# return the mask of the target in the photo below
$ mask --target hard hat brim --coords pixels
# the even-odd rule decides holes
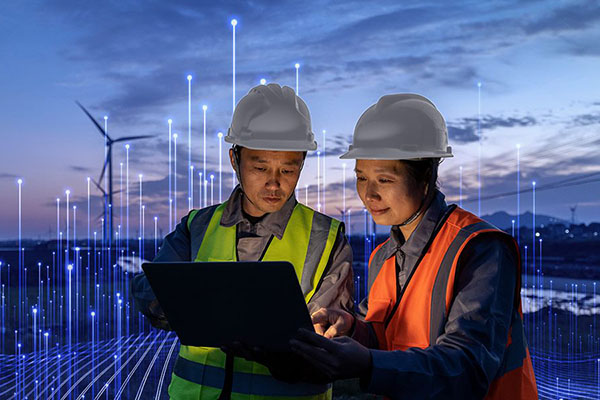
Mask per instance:
[[[391,148],[371,148],[367,149],[357,148],[352,148],[338,158],[342,159],[359,159],[382,160],[407,160],[429,158],[448,158],[453,156],[450,145],[445,152],[404,152],[400,150]]]
[[[278,140],[276,144],[271,140],[251,139],[237,140],[227,136],[223,139],[229,143],[256,150],[286,151],[298,151],[302,152],[307,151],[313,151],[317,149],[317,145],[315,141],[311,143],[304,141],[286,141]]]

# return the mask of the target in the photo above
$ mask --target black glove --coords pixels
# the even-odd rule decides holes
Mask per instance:
[[[171,328],[164,312],[156,299],[149,304],[148,309],[148,313],[144,314],[148,317],[152,326],[156,328],[168,331],[172,331],[172,328]]]
[[[370,374],[372,366],[371,354],[369,350],[358,342],[348,337],[337,337],[332,339],[328,339],[315,333],[301,328],[295,338],[290,341],[291,349],[315,370],[312,377],[306,377],[306,382],[319,383],[323,383],[322,376],[328,382],[341,379],[346,379],[360,377]]]
[[[281,352],[269,351],[257,346],[251,346],[238,342],[234,342],[229,346],[225,346],[221,348],[224,352],[229,353],[247,360],[257,362],[266,366],[274,378],[288,383],[311,382],[328,383],[327,377],[321,374],[312,367],[303,357],[291,352]]]

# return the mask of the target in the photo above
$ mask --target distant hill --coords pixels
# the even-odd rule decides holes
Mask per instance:
[[[516,215],[511,215],[504,211],[500,211],[489,215],[485,215],[481,217],[483,219],[502,229],[509,229],[512,225],[512,220],[515,220],[515,226],[517,219]],[[570,223],[569,221],[541,214],[536,214],[535,219],[536,226],[546,225],[560,223],[568,226]],[[533,216],[531,212],[528,211],[520,215],[520,223],[521,227],[533,228]]]

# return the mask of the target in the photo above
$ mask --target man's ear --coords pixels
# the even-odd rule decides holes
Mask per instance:
[[[232,148],[230,148],[229,151],[229,156],[231,165],[234,170],[234,171],[238,172],[236,168],[235,161],[234,156],[235,158],[234,152]]]

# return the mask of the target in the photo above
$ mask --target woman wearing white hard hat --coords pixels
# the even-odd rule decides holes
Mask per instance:
[[[517,245],[509,235],[455,205],[447,205],[437,186],[438,165],[442,158],[452,157],[444,119],[433,103],[425,97],[413,94],[386,95],[363,113],[356,126],[350,150],[340,158],[356,159],[357,192],[377,224],[392,226],[389,238],[372,252],[369,263],[368,294],[354,315],[342,310],[322,308],[312,316],[318,334],[302,330],[291,343],[294,350],[310,361],[326,380],[360,377],[362,390],[392,398],[436,398],[537,399],[535,379],[524,333],[520,302],[520,258]]]

